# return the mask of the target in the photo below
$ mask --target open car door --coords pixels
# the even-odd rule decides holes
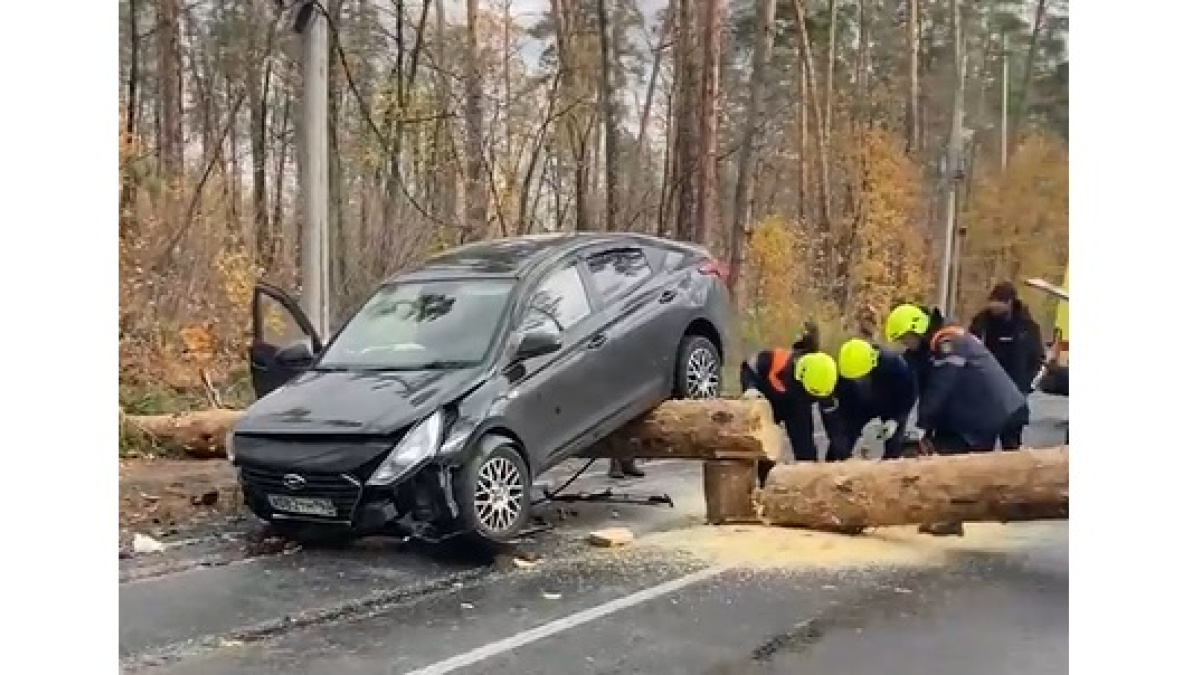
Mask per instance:
[[[1041,278],[1031,278],[1024,281],[1029,286],[1046,292],[1064,301],[1069,301],[1069,293],[1067,289],[1053,284]]]
[[[1066,271],[1062,287],[1040,278],[1025,279],[1026,285],[1045,292],[1059,300],[1056,310],[1054,336],[1046,361],[1034,381],[1034,388],[1050,395],[1069,396],[1068,322],[1069,292],[1067,288],[1068,279]]]
[[[281,386],[300,373],[310,368],[322,348],[321,339],[296,300],[278,287],[260,282],[255,286],[252,298],[252,341],[248,351],[252,384],[256,397],[260,398]]]

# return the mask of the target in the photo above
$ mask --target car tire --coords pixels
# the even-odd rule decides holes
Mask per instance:
[[[529,466],[511,439],[493,435],[482,438],[473,457],[464,464],[455,476],[454,494],[459,513],[455,529],[461,533],[461,543],[469,549],[491,551],[517,537],[525,528],[530,519],[533,483]],[[482,496],[490,490],[500,490],[493,495],[496,501],[477,505],[476,496]]]
[[[675,365],[672,396],[677,399],[691,399],[718,398],[721,393],[722,361],[720,353],[714,343],[706,337],[698,335],[686,335],[680,343]],[[702,380],[710,376],[712,380]]]

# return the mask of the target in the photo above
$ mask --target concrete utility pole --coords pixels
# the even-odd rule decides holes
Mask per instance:
[[[1001,83],[1002,91],[1000,133],[1000,162],[1002,171],[1006,170],[1008,151],[1008,120],[1009,98],[1009,84],[1010,78],[1008,44],[1007,33],[1001,36],[1001,52],[1002,64]]]
[[[951,118],[951,127],[947,146],[945,166],[946,181],[944,237],[939,279],[939,306],[950,317],[952,290],[952,270],[955,247],[957,206],[957,192],[961,171],[965,78],[965,55],[962,42],[962,32],[959,0],[951,0],[952,28],[954,44],[955,76],[956,80]]]
[[[302,207],[301,268],[301,306],[323,340],[329,337],[329,212],[328,133],[327,109],[328,101],[328,19],[317,2],[310,0],[299,10],[296,28],[300,34],[301,47],[302,93],[301,138],[298,155],[299,188]]]

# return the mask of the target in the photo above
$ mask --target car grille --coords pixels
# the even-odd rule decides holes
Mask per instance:
[[[354,513],[362,494],[362,484],[352,477],[340,474],[327,474],[303,472],[288,472],[269,470],[253,467],[241,467],[241,480],[250,498],[266,502],[267,495],[282,495],[292,497],[323,498],[331,500],[336,507],[337,515],[331,518],[317,516],[288,514],[289,517],[320,521],[339,522],[349,522],[353,520]],[[298,475],[304,479],[304,486],[297,488],[288,487],[285,483],[284,478],[291,475]]]

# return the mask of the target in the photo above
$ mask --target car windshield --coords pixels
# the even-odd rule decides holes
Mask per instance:
[[[395,283],[384,286],[354,315],[326,350],[316,367],[320,370],[422,370],[464,368],[478,365],[485,356],[496,332],[514,282],[506,279],[469,279]]]

